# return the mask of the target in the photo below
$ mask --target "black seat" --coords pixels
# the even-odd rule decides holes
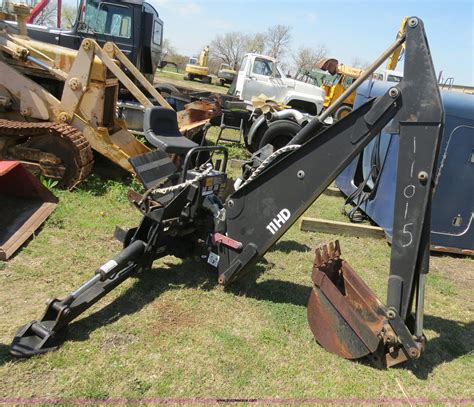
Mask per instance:
[[[144,116],[144,133],[146,138],[152,145],[169,154],[175,154],[184,155],[191,149],[199,146],[198,144],[180,134],[177,119],[177,115],[175,111],[167,108],[160,107],[154,106],[156,107],[146,108]]]

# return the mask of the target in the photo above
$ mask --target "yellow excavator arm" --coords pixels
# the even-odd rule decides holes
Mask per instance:
[[[386,69],[391,70],[395,70],[402,52],[405,48],[405,43],[404,43],[398,47],[392,54],[389,58],[387,62]],[[399,38],[404,35],[406,28],[408,17],[404,17],[401,22],[400,28],[397,34],[396,38]]]

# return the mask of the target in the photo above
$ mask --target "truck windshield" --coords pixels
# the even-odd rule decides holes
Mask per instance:
[[[270,76],[272,75],[274,66],[273,61],[268,60],[261,58],[256,58],[254,64],[252,72],[259,75]]]
[[[387,81],[390,82],[397,82],[397,83],[401,81],[402,79],[402,77],[395,75],[388,75],[387,77]]]
[[[101,34],[106,34],[118,37],[127,38],[131,38],[131,22],[132,20],[130,7],[125,6],[121,6],[109,3],[87,2],[85,13],[85,22],[88,27],[95,32]]]

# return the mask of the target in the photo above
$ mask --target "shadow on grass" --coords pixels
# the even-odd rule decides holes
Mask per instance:
[[[425,329],[435,331],[439,336],[429,341],[422,357],[417,361],[405,367],[413,372],[416,377],[420,379],[426,380],[431,372],[440,364],[446,363],[473,352],[474,348],[474,322],[464,323],[460,321],[450,320],[430,315],[425,315],[424,320]],[[403,369],[403,364],[399,366]]]
[[[102,196],[106,194],[110,188],[120,188],[126,191],[131,188],[140,188],[140,184],[135,180],[131,174],[109,160],[95,153],[94,158],[94,162],[93,173],[89,175],[86,179],[77,186],[75,190],[87,192],[95,196]]]
[[[89,339],[90,333],[96,329],[113,323],[126,315],[130,315],[138,312],[145,306],[153,301],[163,293],[169,290],[184,288],[199,288],[203,290],[211,290],[218,283],[215,274],[207,270],[203,265],[185,261],[179,266],[173,265],[169,268],[165,269],[154,269],[142,272],[138,275],[134,285],[111,303],[90,315],[71,324],[68,330],[67,340],[72,341],[83,341]]]
[[[285,241],[280,241],[278,242],[272,247],[270,251],[279,251],[284,253],[299,252],[308,252],[312,250],[311,247],[305,244],[302,244],[296,241],[290,240],[283,240]]]
[[[184,288],[199,288],[203,290],[211,290],[217,285],[215,273],[211,271],[201,264],[190,261],[177,265],[173,265],[165,269],[153,269],[140,274],[133,285],[125,292],[111,303],[88,316],[70,325],[66,341],[81,341],[88,340],[92,331],[115,322],[124,316],[136,313],[163,293],[169,290]],[[474,322],[467,323],[426,315],[424,320],[426,329],[437,333],[438,337],[428,342],[427,349],[420,360],[410,364],[400,365],[398,368],[411,370],[418,379],[426,380],[431,372],[440,364],[447,363],[472,352],[474,348]],[[273,280],[268,280],[258,283],[255,278],[266,270],[268,265],[264,262],[260,262],[253,268],[253,272],[248,276],[228,287],[225,291],[237,295],[249,297],[264,301],[293,304],[299,306],[306,306],[311,287],[287,281]],[[14,359],[9,356],[7,345],[0,344],[0,366]]]
[[[4,344],[1,344],[0,342],[0,366],[1,366],[11,360],[15,360],[9,355],[9,346]]]

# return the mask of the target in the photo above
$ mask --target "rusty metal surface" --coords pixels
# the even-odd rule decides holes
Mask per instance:
[[[0,191],[0,208],[2,208],[2,216],[0,216],[0,260],[7,260],[34,232],[44,221],[54,209],[57,205],[58,199],[52,194],[18,162],[4,162],[0,161]]]
[[[12,160],[18,159],[24,160],[27,167],[37,167],[38,173],[53,178],[59,179],[62,186],[71,188],[78,184],[90,173],[93,162],[92,150],[89,143],[79,130],[66,124],[47,122],[25,122],[0,119],[0,140],[6,140],[5,147],[0,153],[0,158]]]
[[[211,118],[219,115],[221,111],[222,101],[219,95],[213,94],[208,99],[195,101],[185,105],[185,109],[178,112],[178,124],[181,132],[184,129],[189,130],[194,125],[201,124],[201,122],[206,121],[206,122]]]
[[[341,257],[339,242],[337,241],[316,249],[312,276],[313,286],[308,305],[308,322],[317,342],[327,350],[347,359],[355,359],[377,353],[383,343],[383,338],[385,319],[385,310],[383,306],[369,288],[348,264]]]

